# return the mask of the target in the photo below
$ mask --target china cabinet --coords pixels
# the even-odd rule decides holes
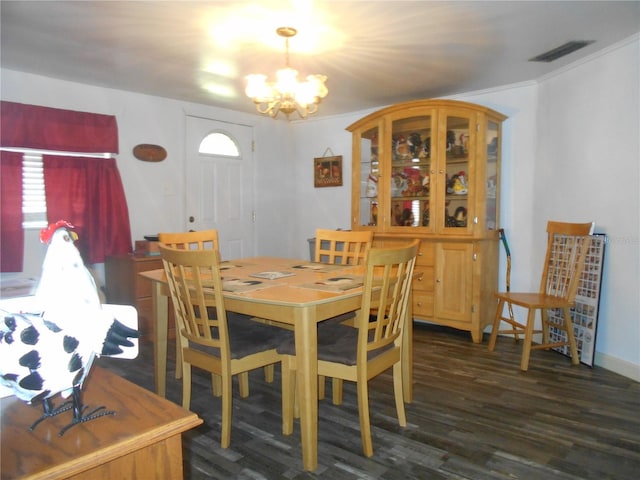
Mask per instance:
[[[483,329],[490,324],[495,311],[493,292],[497,291],[500,164],[501,129],[505,116],[488,108],[460,101],[434,99],[407,102],[387,107],[366,116],[348,127],[353,136],[352,159],[352,230],[373,229],[375,244],[382,245],[414,238],[422,239],[416,267],[418,274],[414,284],[413,299],[413,318],[470,331],[474,342],[481,342]]]

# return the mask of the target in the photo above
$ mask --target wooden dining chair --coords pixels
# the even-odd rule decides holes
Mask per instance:
[[[365,262],[373,241],[373,231],[353,231],[322,229],[317,229],[315,239],[314,262],[333,264],[360,265]],[[332,381],[332,399],[335,406],[342,403],[342,380],[335,377]],[[325,399],[325,388],[326,380],[324,376],[318,376],[318,399]],[[352,321],[355,314],[351,312],[328,320],[339,323]]]
[[[361,308],[356,315],[355,328],[337,323],[319,322],[318,327],[318,374],[326,376],[356,382],[363,454],[368,457],[373,456],[367,381],[392,367],[395,402],[399,424],[406,427],[402,380],[402,332],[405,327],[414,267],[420,240],[414,240],[410,245],[394,248],[373,248],[369,251],[364,278]],[[295,374],[296,368],[295,345],[293,339],[288,339],[277,350],[285,356],[282,360],[283,420],[283,434],[292,434],[295,402]],[[372,311],[375,318],[371,318]]]
[[[219,250],[219,238],[217,229],[207,229],[209,230],[178,232],[167,232],[159,233],[158,238],[160,243],[173,248],[193,250],[201,250],[210,249]],[[240,388],[242,393],[248,396],[249,390],[249,379],[248,372],[239,374]],[[221,387],[220,378],[212,374],[213,395],[219,397],[221,394]],[[274,379],[274,365],[269,365],[264,368],[265,382],[272,383]],[[181,361],[176,361],[176,378],[181,378]],[[181,350],[177,344],[177,357],[179,360]]]
[[[221,446],[226,449],[230,443],[232,408],[232,377],[268,365],[279,363],[282,358],[275,348],[292,336],[290,331],[253,321],[249,316],[226,311],[222,289],[218,249],[194,250],[169,248],[162,244],[159,248],[169,287],[182,348],[183,394],[182,407],[189,409],[191,396],[191,366],[199,368],[221,377],[222,417]],[[249,391],[243,391],[241,382],[240,396],[245,397]]]
[[[219,250],[219,242],[218,231],[215,229],[208,230],[181,232],[164,232],[158,234],[158,239],[160,243],[173,248],[194,250],[203,250],[208,249]]]
[[[534,293],[500,292],[496,294],[498,301],[496,313],[493,323],[488,347],[490,351],[494,351],[498,333],[512,334],[517,342],[520,334],[524,336],[520,368],[524,371],[528,370],[531,349],[548,349],[568,345],[570,350],[573,365],[579,364],[579,359],[570,312],[570,308],[574,306],[578,286],[584,267],[586,255],[590,245],[590,235],[593,229],[593,223],[566,223],[549,221],[547,225],[548,241],[539,291]],[[527,310],[526,324],[521,323],[512,315],[504,315],[505,304],[509,307],[511,314],[513,305]],[[564,324],[550,323],[547,311],[551,309],[557,309],[562,312]],[[551,327],[565,332],[567,341],[550,340],[549,330]],[[536,311],[541,311],[542,330],[534,330]],[[542,333],[542,343],[533,345],[533,334]],[[499,330],[502,320],[511,327],[507,330]]]
[[[363,264],[373,241],[373,231],[352,231],[321,229],[317,229],[314,254],[314,261],[323,263],[332,264],[355,265]]]

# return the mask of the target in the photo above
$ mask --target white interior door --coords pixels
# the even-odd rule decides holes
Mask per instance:
[[[186,116],[186,207],[187,229],[192,230],[217,229],[219,234],[221,258],[225,260],[253,256],[255,252],[253,166],[252,141],[253,135],[252,127],[191,116]],[[220,155],[199,153],[201,141],[211,133],[221,133],[227,136],[237,145],[239,155]]]

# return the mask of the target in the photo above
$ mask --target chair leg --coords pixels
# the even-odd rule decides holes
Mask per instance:
[[[231,435],[232,411],[232,378],[230,374],[222,374],[222,411],[221,444],[221,448],[226,448],[230,445]]]
[[[241,398],[245,398],[249,396],[249,372],[245,372],[238,373],[239,388],[240,396]]]
[[[183,389],[182,396],[182,407],[188,410],[190,408],[191,386],[191,364],[184,362],[182,362],[182,369],[181,367]]]
[[[326,377],[321,375],[318,375],[318,399],[322,401],[325,397],[325,392],[326,388],[325,387],[325,383]]]
[[[182,348],[180,336],[178,333],[175,340],[176,350],[176,361],[175,378],[178,379],[182,378]]]
[[[214,397],[221,397],[222,393],[222,389],[221,378],[219,375],[213,373],[211,374],[212,384],[212,392]]]
[[[492,327],[492,329],[488,345],[488,350],[492,352],[495,348],[496,341],[499,329],[502,313],[504,307],[505,301],[504,299],[500,298],[498,302],[497,308]]]
[[[548,318],[548,313],[546,309],[540,309],[541,316],[542,338],[542,344],[550,344],[549,327],[550,324]]]
[[[574,331],[569,308],[565,307],[563,310],[564,316],[564,321],[571,354],[572,362],[573,365],[578,365],[580,362],[579,354],[578,353],[575,338]]]
[[[402,363],[398,361],[393,367],[393,373],[394,393],[397,413],[399,425],[406,428],[407,423],[405,410],[403,392]]]
[[[366,377],[358,378],[357,385],[357,389],[358,405],[363,452],[366,457],[370,457],[373,456],[373,451],[371,433],[368,394],[368,383]]]
[[[332,400],[334,405],[341,405],[343,397],[343,379],[334,377],[332,380]]]
[[[528,366],[532,344],[536,308],[529,308],[527,318],[526,330],[525,335],[522,354],[521,363],[521,371],[528,371]]]
[[[266,383],[273,383],[274,379],[275,364],[270,364],[272,365],[267,365],[264,367],[264,371],[265,379]]]
[[[283,425],[282,427],[284,435],[289,435],[293,432],[294,410],[294,405],[296,397],[295,393],[296,385],[295,379],[296,373],[293,363],[295,361],[293,357],[285,356],[282,360],[281,364],[282,378],[282,419]]]

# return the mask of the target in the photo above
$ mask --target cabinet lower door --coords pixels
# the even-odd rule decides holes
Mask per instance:
[[[460,243],[448,242],[436,244],[436,272],[435,295],[435,317],[454,321],[471,322],[472,306],[473,250],[473,245],[468,243]]]

